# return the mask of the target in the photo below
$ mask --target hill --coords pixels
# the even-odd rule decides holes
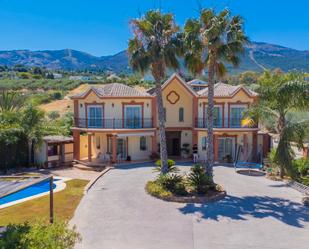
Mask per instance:
[[[110,70],[117,73],[124,72],[130,72],[126,51],[122,51],[114,55],[98,57],[84,52],[70,49],[65,49],[63,50],[52,50],[34,51],[24,50],[0,51],[0,64],[3,65],[12,66],[16,64],[22,64],[28,66],[36,66],[45,67],[49,69],[80,70],[85,69],[91,69]],[[261,71],[265,69],[269,69],[280,68],[284,71],[294,70],[295,69],[309,72],[309,51],[301,51],[277,45],[259,42],[253,42],[247,46],[240,66],[236,69],[229,67],[229,71],[233,74],[245,71]]]

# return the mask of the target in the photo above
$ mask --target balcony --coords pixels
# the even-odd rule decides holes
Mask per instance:
[[[213,127],[216,128],[258,128],[258,124],[256,123],[248,122],[248,124],[244,124],[243,119],[235,118],[229,118],[231,119],[225,118],[227,119],[214,119]],[[207,120],[203,118],[197,118],[195,121],[195,128],[207,128]]]
[[[78,128],[100,129],[138,129],[149,128],[153,128],[153,118],[135,119],[96,119],[74,118],[74,126]]]

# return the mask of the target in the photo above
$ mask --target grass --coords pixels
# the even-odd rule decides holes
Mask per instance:
[[[49,195],[42,197],[19,204],[6,208],[0,210],[0,226],[5,226],[9,224],[18,224],[26,222],[32,223],[39,219],[45,221],[49,221]],[[54,194],[54,215],[55,219],[60,219],[66,221],[70,220],[73,216],[76,208],[80,201],[83,196],[84,188],[87,185],[88,181],[84,180],[80,180],[74,179],[66,182],[66,186],[65,190],[59,192]]]

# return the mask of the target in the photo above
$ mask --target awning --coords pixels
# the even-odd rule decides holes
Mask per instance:
[[[125,133],[117,134],[117,137],[134,137],[138,136],[136,137],[147,136],[154,136],[154,132],[147,132],[143,133]]]

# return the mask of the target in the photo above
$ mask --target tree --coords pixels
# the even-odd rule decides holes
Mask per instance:
[[[130,39],[128,47],[129,59],[130,64],[133,70],[141,72],[143,74],[148,71],[150,71],[155,81],[155,91],[157,99],[159,125],[160,141],[160,154],[162,166],[162,174],[166,173],[168,169],[167,160],[167,152],[165,128],[165,118],[162,95],[161,85],[166,76],[166,72],[167,68],[177,69],[179,65],[177,57],[182,54],[181,44],[181,40],[178,34],[179,28],[175,23],[174,18],[172,14],[164,14],[157,10],[149,10],[144,16],[139,19],[134,19],[131,21],[135,38]]]
[[[28,142],[28,155],[29,165],[31,165],[32,161],[32,151],[33,147],[38,145],[41,143],[43,135],[43,130],[44,112],[43,112],[37,108],[30,104],[31,105],[27,105],[23,111],[21,121],[21,125],[24,132],[27,138]]]
[[[292,115],[295,111],[306,111],[309,107],[309,83],[304,80],[305,75],[297,73],[292,73],[286,74],[265,72],[259,80],[259,102],[249,109],[248,116],[252,116],[255,120],[259,120],[265,123],[270,123],[274,124],[273,128],[279,136],[278,146],[275,155],[275,159],[280,168],[280,176],[283,177],[286,173],[293,177],[292,161],[294,157],[293,151],[291,148],[291,142],[295,142],[301,149],[303,145],[303,140],[307,131],[309,128],[309,119],[299,120],[293,120]]]
[[[244,50],[244,46],[248,41],[248,40],[243,31],[243,19],[239,16],[231,16],[230,11],[226,9],[217,14],[211,9],[202,9],[200,15],[200,19],[190,19],[186,22],[184,30],[184,53],[185,63],[189,71],[194,75],[201,74],[206,68],[208,72],[208,95],[207,118],[207,145],[206,152],[207,161],[205,167],[207,174],[213,179],[214,148],[213,147],[213,119],[214,97],[214,86],[215,80],[224,76],[227,72],[227,70],[224,63],[229,63],[236,67],[240,61],[240,55]]]
[[[2,90],[0,93],[0,112],[14,112],[19,110],[22,106],[24,102],[24,98],[22,96],[15,92],[5,91],[7,90]]]

